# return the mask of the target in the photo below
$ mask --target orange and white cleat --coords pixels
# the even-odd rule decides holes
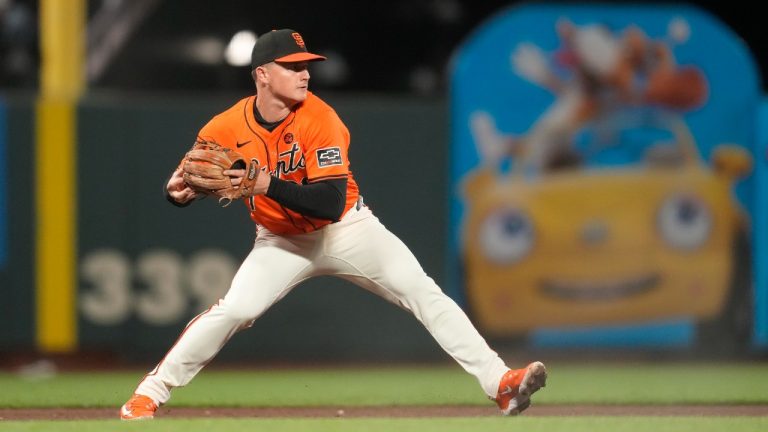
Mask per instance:
[[[546,385],[547,373],[546,369],[543,363],[539,362],[532,362],[526,368],[511,370],[504,374],[501,380],[496,398],[492,399],[496,402],[503,416],[517,415],[530,406],[531,400],[531,395]]]
[[[120,408],[120,418],[123,420],[145,420],[153,418],[158,406],[152,399],[146,396],[137,394],[133,394],[131,398]]]

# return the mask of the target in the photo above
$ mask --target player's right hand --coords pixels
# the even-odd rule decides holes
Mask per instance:
[[[196,198],[198,194],[195,190],[191,188],[184,182],[183,175],[183,170],[177,169],[170,178],[166,187],[168,193],[172,199],[181,204],[186,203]]]
[[[268,190],[271,179],[271,176],[267,175],[266,171],[262,166],[261,170],[261,174],[256,177],[256,180],[253,186],[251,195],[256,195],[265,194]],[[230,176],[233,187],[238,187],[243,181],[247,171],[243,169],[231,169],[229,170],[223,170],[224,175]]]

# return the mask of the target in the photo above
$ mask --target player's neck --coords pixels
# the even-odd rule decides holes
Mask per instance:
[[[297,103],[295,102],[291,103],[276,97],[273,95],[260,92],[256,98],[256,107],[262,118],[268,122],[277,122],[287,117],[290,113],[292,107]]]

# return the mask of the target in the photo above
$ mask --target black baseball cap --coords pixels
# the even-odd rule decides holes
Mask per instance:
[[[284,62],[321,61],[326,59],[326,57],[308,52],[302,36],[297,32],[291,29],[282,29],[278,30],[273,30],[258,37],[252,52],[252,69],[274,61]]]

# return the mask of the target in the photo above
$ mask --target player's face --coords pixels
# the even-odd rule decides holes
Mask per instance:
[[[269,83],[273,94],[279,98],[287,100],[294,104],[306,100],[310,75],[308,71],[308,62],[300,62],[282,63],[275,62],[267,65],[270,78]]]

